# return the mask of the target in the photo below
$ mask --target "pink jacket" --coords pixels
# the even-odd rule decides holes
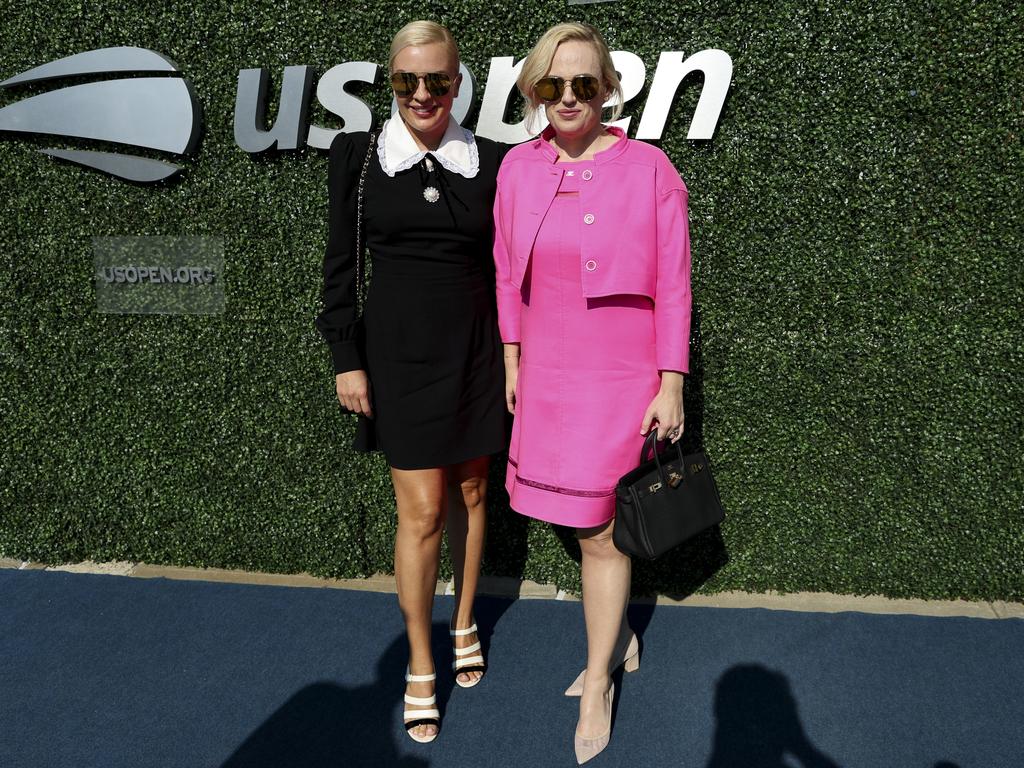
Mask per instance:
[[[625,138],[620,129],[609,129],[622,137],[615,145],[595,156],[593,173],[581,176],[580,202],[583,218],[580,266],[584,297],[593,298],[619,294],[643,295],[654,301],[657,366],[661,370],[688,372],[691,303],[690,282],[690,248],[687,211],[688,194],[684,183],[666,155],[654,146]],[[538,139],[511,148],[500,167],[494,209],[497,292],[500,335],[505,343],[520,341],[521,289],[539,227],[557,191],[565,164],[556,164],[557,153],[548,141],[550,128]]]

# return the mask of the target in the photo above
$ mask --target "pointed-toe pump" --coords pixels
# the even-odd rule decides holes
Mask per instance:
[[[640,659],[640,648],[638,639],[634,632],[624,652],[622,659],[611,668],[611,673],[618,669],[619,666],[623,666],[626,672],[634,672],[639,669]],[[586,670],[585,668],[565,691],[564,695],[568,697],[578,697],[582,695]]]
[[[611,715],[614,702],[615,684],[611,683],[609,688],[607,717],[605,730],[600,736],[587,738],[581,737],[578,733],[574,733],[574,748],[577,762],[580,766],[592,759],[605,749],[610,741],[611,723]]]

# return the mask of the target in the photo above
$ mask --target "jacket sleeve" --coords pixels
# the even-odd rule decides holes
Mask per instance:
[[[511,270],[508,249],[507,230],[502,218],[502,194],[510,195],[512,191],[505,186],[499,173],[494,205],[494,245],[493,250],[495,265],[498,319],[500,336],[504,343],[518,343],[520,339],[520,316],[522,299],[520,291],[512,282],[510,276]]]
[[[363,156],[353,138],[343,133],[336,136],[330,147],[328,175],[328,238],[323,264],[322,312],[316,318],[315,325],[329,346],[335,374],[365,368],[358,342],[360,320],[357,315],[356,298],[356,225],[358,184]]]
[[[681,178],[666,157],[658,169],[657,194],[657,277],[654,313],[655,317],[656,355],[658,370],[688,372],[691,307],[690,270],[691,265],[690,242],[688,222],[688,192]]]

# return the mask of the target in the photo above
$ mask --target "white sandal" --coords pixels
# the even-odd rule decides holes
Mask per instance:
[[[455,674],[455,681],[460,687],[467,688],[473,687],[479,683],[484,675],[465,683],[459,680],[458,675],[463,672],[477,671],[483,673],[487,667],[481,649],[481,644],[479,640],[471,645],[463,648],[456,647],[453,640],[453,650],[455,657],[452,663],[452,669]],[[449,633],[452,638],[470,635],[478,632],[477,626],[474,622],[468,629],[450,629]]]
[[[430,709],[404,709],[404,725],[411,739],[420,743],[430,743],[438,736],[440,724],[440,713],[436,706],[436,693],[428,697],[415,697],[408,694],[404,694],[404,703],[421,706],[435,705]],[[425,675],[411,675],[408,670],[405,676],[406,682],[428,682],[436,680],[436,673]],[[413,733],[411,729],[419,725],[434,725],[437,730],[429,736],[419,736]]]

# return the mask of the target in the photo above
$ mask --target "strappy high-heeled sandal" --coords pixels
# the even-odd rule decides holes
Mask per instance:
[[[411,739],[420,743],[430,743],[438,736],[440,724],[440,713],[436,706],[436,693],[428,697],[415,697],[408,694],[404,694],[404,703],[421,706],[435,705],[430,709],[404,709],[404,725]],[[430,682],[436,680],[436,673],[425,675],[411,675],[408,670],[405,676],[406,682]],[[411,730],[420,725],[434,725],[437,730],[433,734],[426,736],[418,736]]]
[[[464,648],[455,647],[454,638],[470,635],[478,632],[476,622],[467,629],[450,629],[449,633],[453,640],[453,650],[455,658],[452,663],[452,669],[456,676],[455,681],[460,687],[467,688],[473,687],[479,683],[484,675],[465,683],[458,679],[459,673],[476,671],[483,673],[486,669],[486,663],[481,650],[482,646],[480,640]]]

